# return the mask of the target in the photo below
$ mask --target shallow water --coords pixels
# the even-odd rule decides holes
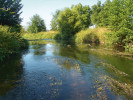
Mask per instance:
[[[133,99],[133,61],[123,57],[114,55],[113,51],[104,49],[99,46],[93,46],[85,44],[79,45],[68,43],[49,41],[41,40],[43,41],[34,41],[34,45],[30,45],[29,50],[13,57],[7,60],[4,64],[0,64],[0,100],[100,100],[122,100]]]

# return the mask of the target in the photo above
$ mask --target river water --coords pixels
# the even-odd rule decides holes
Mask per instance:
[[[114,51],[100,46],[85,44],[76,44],[65,42],[58,42],[47,40],[42,40],[40,41],[30,41],[31,45],[30,45],[28,50],[24,51],[17,55],[15,55],[9,59],[8,59],[2,64],[0,64],[0,100],[133,100],[133,60],[131,60],[126,57],[117,55]]]

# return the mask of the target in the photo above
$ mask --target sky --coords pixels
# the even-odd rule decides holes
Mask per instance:
[[[81,3],[83,5],[89,5],[90,7],[95,4],[97,4],[97,2],[98,0],[22,0],[22,2],[21,2],[23,5],[22,11],[21,18],[23,18],[23,20],[21,24],[23,26],[26,28],[28,26],[28,22],[29,22],[31,17],[36,14],[40,15],[40,16],[45,22],[47,29],[48,30],[50,30],[51,26],[50,28],[50,22],[52,18],[52,13],[53,15],[56,10],[60,10],[66,7],[72,7],[70,6],[74,4],[75,5]],[[100,0],[103,4],[105,1],[106,0]]]

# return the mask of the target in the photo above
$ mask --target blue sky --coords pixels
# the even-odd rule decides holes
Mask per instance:
[[[96,4],[98,0],[22,0],[23,7],[22,10],[23,13],[21,14],[21,18],[23,18],[23,20],[21,24],[26,27],[27,26],[29,25],[27,24],[30,20],[31,17],[35,14],[39,14],[41,18],[43,18],[45,22],[46,26],[49,31],[50,27],[50,22],[52,18],[52,14],[58,9],[63,9],[65,7],[71,7],[72,4],[76,5],[77,4],[81,3],[83,5],[89,5],[90,7],[95,4]],[[106,2],[104,1],[106,0],[101,0],[102,3]]]

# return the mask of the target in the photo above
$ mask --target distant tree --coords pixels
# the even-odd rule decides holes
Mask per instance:
[[[22,7],[21,0],[0,0],[0,24],[3,25],[14,26],[19,25],[22,20],[20,17],[20,14],[23,12],[20,11],[23,6]]]
[[[33,33],[37,33],[42,31],[46,31],[46,27],[44,21],[40,16],[36,14],[37,15],[35,15],[31,18],[31,22],[29,22],[28,32]]]
[[[54,13],[56,14],[53,14],[53,17],[51,21],[51,30],[57,31],[58,29],[58,22],[57,21],[59,16],[60,10],[58,10]]]

